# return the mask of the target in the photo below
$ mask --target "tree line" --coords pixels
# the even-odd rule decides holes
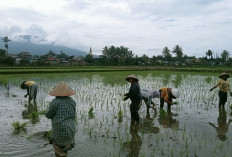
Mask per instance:
[[[183,66],[190,65],[188,66],[199,65],[221,65],[219,64],[227,65],[231,65],[232,61],[232,58],[230,58],[230,52],[224,49],[220,55],[215,53],[211,50],[207,50],[203,56],[198,58],[194,56],[189,56],[185,55],[181,46],[177,45],[171,50],[167,47],[164,47],[161,52],[161,55],[155,55],[150,58],[145,53],[141,56],[136,55],[128,48],[123,46],[117,47],[113,46],[107,47],[106,45],[102,50],[102,54],[98,57],[94,57],[90,52],[87,56],[80,57],[85,61],[87,65],[114,65],[118,66],[123,65],[168,65],[172,66],[173,65]],[[14,57],[8,56],[8,49],[9,47],[8,42],[11,41],[7,36],[1,39],[5,44],[6,50],[0,49],[0,65],[5,66],[16,66],[16,61]],[[73,56],[68,56],[62,51],[58,54],[50,50],[47,54],[38,56],[38,55],[32,56],[38,58],[37,62],[32,64],[40,66],[45,65],[49,65],[45,61],[48,57],[52,57],[66,60],[72,62],[71,60],[75,57]],[[24,58],[19,61],[19,65],[31,65],[29,58]]]

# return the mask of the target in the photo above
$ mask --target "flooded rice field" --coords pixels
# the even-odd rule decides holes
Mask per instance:
[[[180,98],[176,99],[177,105],[172,106],[171,111],[166,111],[167,103],[164,107],[164,111],[160,111],[159,106],[159,99],[155,99],[157,110],[157,115],[152,109],[148,115],[146,112],[146,107],[144,102],[139,112],[141,119],[139,126],[130,125],[131,120],[129,106],[131,100],[123,101],[123,94],[129,91],[130,84],[125,81],[125,77],[131,73],[119,72],[109,74],[105,73],[79,74],[52,74],[48,77],[45,75],[15,75],[10,79],[0,85],[0,157],[31,157],[33,156],[50,157],[54,156],[53,148],[44,136],[45,132],[51,130],[51,121],[42,114],[33,119],[33,113],[46,110],[53,97],[47,94],[55,85],[61,81],[66,82],[77,93],[72,97],[77,103],[77,115],[78,129],[75,138],[76,147],[69,152],[69,156],[74,157],[78,156],[101,157],[124,157],[128,156],[139,157],[151,157],[155,156],[178,157],[208,156],[213,157],[221,156],[226,157],[232,156],[231,145],[232,147],[232,125],[230,125],[231,119],[231,97],[229,97],[224,110],[218,110],[218,88],[209,93],[209,89],[215,85],[218,79],[218,75],[210,75],[182,73],[165,74],[150,72],[136,73],[142,89],[153,89],[157,90],[161,87],[165,86],[178,88],[181,94]],[[38,94],[36,103],[29,103],[27,98],[23,98],[27,91],[20,89],[20,86],[23,80],[32,80],[38,83]],[[15,122],[26,123],[25,129],[16,131],[12,125]]]

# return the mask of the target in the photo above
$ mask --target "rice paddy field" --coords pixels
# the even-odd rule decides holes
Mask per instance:
[[[231,157],[232,153],[231,149],[232,145],[231,104],[231,98],[228,94],[228,100],[224,109],[219,110],[218,105],[218,88],[209,93],[209,89],[215,85],[218,79],[219,73],[203,73],[151,71],[127,71],[121,72],[95,72],[75,73],[29,74],[0,75],[0,157],[50,157],[54,156],[53,146],[49,144],[44,134],[51,129],[51,121],[44,116],[42,112],[47,109],[49,104],[54,97],[48,95],[48,92],[57,84],[62,81],[68,84],[76,93],[72,98],[77,102],[77,123],[78,129],[75,138],[75,142],[76,146],[69,152],[69,157],[128,157],[152,157],[156,156],[171,157],[201,157],[205,156],[216,157]],[[138,126],[131,125],[130,110],[129,111],[130,100],[123,101],[123,94],[129,91],[130,85],[125,79],[126,76],[133,73],[138,77],[141,89],[152,89],[157,90],[161,87],[174,87],[179,89],[181,94],[180,98],[173,100],[178,103],[172,106],[171,111],[166,111],[167,103],[164,107],[164,111],[159,109],[159,99],[155,99],[157,110],[156,114],[152,109],[148,115],[146,112],[146,107],[144,102],[139,112],[141,120]],[[27,98],[23,98],[27,92],[19,88],[23,80],[32,80],[38,83],[38,90],[37,101],[34,103],[29,103]],[[21,129],[19,124],[25,124]],[[18,125],[19,129],[15,129]]]

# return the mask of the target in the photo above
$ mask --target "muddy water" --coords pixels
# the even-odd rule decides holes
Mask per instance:
[[[229,121],[232,117],[230,115],[231,110],[229,107],[231,103],[231,99],[229,96],[225,110],[218,110],[218,100],[217,89],[211,92],[207,92],[216,83],[217,77],[211,76],[210,82],[208,76],[183,74],[163,75],[148,74],[144,76],[139,76],[141,88],[157,89],[162,86],[177,87],[181,90],[181,97],[175,101],[179,104],[172,106],[171,112],[166,111],[166,103],[164,112],[159,112],[159,100],[155,99],[158,110],[157,115],[150,109],[150,114],[146,114],[146,108],[144,103],[139,112],[142,122],[138,125],[131,125],[130,120],[129,101],[122,101],[122,94],[128,91],[130,85],[125,83],[123,78],[121,84],[110,85],[105,82],[106,76],[94,75],[90,78],[86,78],[78,76],[70,76],[56,79],[33,77],[30,78],[37,82],[39,86],[38,97],[36,103],[28,103],[27,99],[23,97],[27,91],[19,89],[22,78],[9,80],[8,83],[0,86],[0,156],[7,157],[29,157],[36,156],[47,157],[54,156],[53,148],[44,137],[44,132],[51,130],[51,121],[41,115],[37,121],[32,121],[28,115],[34,111],[42,111],[46,109],[53,98],[47,94],[49,90],[55,86],[61,80],[67,82],[76,93],[73,98],[77,103],[77,108],[78,130],[76,134],[76,147],[69,152],[69,156],[131,156],[226,156],[232,156],[231,150],[232,142],[232,126]],[[23,122],[27,122],[26,130],[16,132],[10,124],[16,121]],[[88,116],[88,110],[93,107],[93,117]],[[119,119],[118,111],[121,109],[123,112],[121,119]]]

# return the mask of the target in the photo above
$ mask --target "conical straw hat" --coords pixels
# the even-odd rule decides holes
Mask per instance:
[[[225,75],[226,75],[228,79],[230,76],[228,73],[223,72],[219,77],[220,78]]]
[[[134,74],[132,74],[128,76],[127,75],[126,80],[129,81],[129,78],[135,79],[135,80],[139,81]]]
[[[54,89],[49,92],[49,95],[54,96],[70,96],[75,94],[75,93],[74,91],[70,89],[71,88],[64,83],[65,82],[60,82]]]

